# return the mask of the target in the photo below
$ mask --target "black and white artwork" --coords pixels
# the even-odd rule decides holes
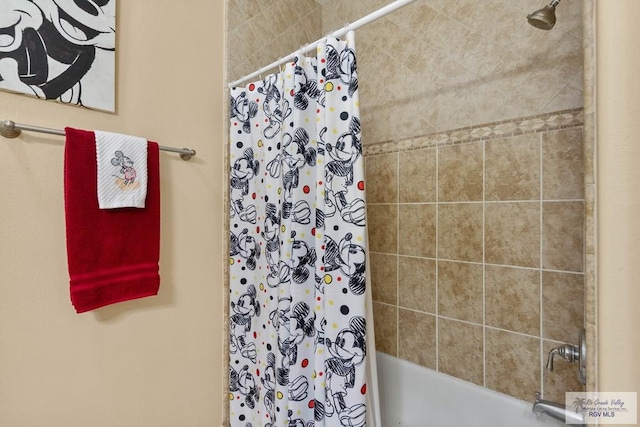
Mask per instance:
[[[40,98],[107,111],[115,112],[115,42],[116,0],[0,0],[0,89],[27,94]]]

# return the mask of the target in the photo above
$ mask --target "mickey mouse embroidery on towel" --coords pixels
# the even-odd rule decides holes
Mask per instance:
[[[120,173],[124,176],[112,175],[118,179],[117,184],[122,188],[130,188],[128,189],[136,188],[139,184],[138,182],[134,187],[133,185],[136,178],[136,171],[133,167],[134,163],[130,158],[124,155],[122,151],[115,151],[115,157],[111,159],[112,166],[120,167]]]

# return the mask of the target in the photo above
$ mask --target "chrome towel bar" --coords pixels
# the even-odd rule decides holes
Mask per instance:
[[[10,120],[0,121],[0,135],[7,138],[14,138],[21,134],[22,130],[48,134],[63,136],[65,135],[64,130],[60,130],[24,124],[16,123]],[[196,155],[196,150],[185,148],[179,148],[159,146],[160,150],[169,152],[178,153],[183,160],[189,160]]]

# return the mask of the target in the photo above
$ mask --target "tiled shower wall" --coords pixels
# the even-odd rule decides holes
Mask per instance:
[[[357,30],[356,36],[362,123],[365,145],[505,120],[583,107],[582,0],[563,1],[556,9],[557,23],[552,31],[541,31],[527,24],[526,16],[546,3],[526,0],[418,0]],[[322,33],[327,34],[393,1],[389,0],[329,0],[322,6]]]
[[[420,0],[356,31],[362,119],[366,159],[377,340],[381,350],[531,402],[534,391],[544,389],[546,398],[563,402],[565,390],[578,390],[575,366],[558,361],[552,374],[542,368],[548,349],[563,342],[577,343],[577,331],[582,327],[583,281],[582,231],[584,202],[581,188],[582,134],[581,108],[583,103],[582,1],[565,1],[557,8],[558,22],[553,31],[541,31],[527,25],[525,15],[542,6],[527,0]],[[391,2],[393,0],[227,0],[227,78],[232,81]]]
[[[366,147],[366,177],[376,345],[378,350],[527,401],[533,400],[535,391],[544,391],[545,398],[562,402],[566,391],[583,390],[577,379],[577,366],[557,359],[553,373],[544,369],[548,350],[563,343],[575,344],[583,324],[584,300],[584,206],[582,112],[577,110],[485,125]]]
[[[321,6],[313,0],[227,0],[227,81],[234,81],[278,59],[287,55],[305,44],[318,39],[322,36]]]

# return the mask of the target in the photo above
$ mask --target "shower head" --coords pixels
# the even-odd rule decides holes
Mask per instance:
[[[544,30],[548,30],[552,29],[556,22],[555,9],[560,0],[553,0],[550,4],[526,16],[529,23],[530,24],[535,27]]]

